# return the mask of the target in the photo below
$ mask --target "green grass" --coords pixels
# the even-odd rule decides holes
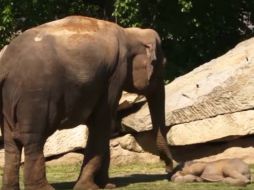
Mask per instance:
[[[110,169],[110,174],[112,182],[117,184],[118,188],[116,189],[122,190],[126,189],[131,190],[254,190],[254,184],[251,184],[246,187],[236,187],[225,184],[219,183],[190,183],[180,184],[169,182],[164,172],[163,164],[160,163],[156,164],[136,164],[131,164],[119,166],[112,166]],[[47,166],[47,175],[50,183],[58,190],[71,190],[78,176],[80,168],[80,164],[74,164],[70,165],[61,165]],[[254,174],[254,166],[251,167],[252,174]],[[0,174],[2,177],[2,169],[0,169]],[[21,174],[22,177],[22,171]],[[1,181],[0,184],[1,187]],[[22,187],[23,190],[23,184]]]

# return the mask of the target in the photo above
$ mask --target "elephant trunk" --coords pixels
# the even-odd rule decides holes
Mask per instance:
[[[172,171],[173,165],[173,161],[171,153],[169,147],[167,143],[166,136],[167,131],[165,125],[165,90],[164,86],[163,79],[159,79],[159,83],[157,80],[156,85],[156,87],[149,93],[146,96],[148,103],[153,127],[153,131],[156,139],[156,143],[159,153],[161,159],[165,162],[166,166],[166,170],[168,173]]]

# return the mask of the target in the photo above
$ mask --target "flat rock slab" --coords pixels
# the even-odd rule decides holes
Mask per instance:
[[[174,159],[178,162],[183,162],[191,160],[213,161],[216,160],[228,158],[239,158],[245,161],[250,164],[254,164],[254,145],[253,136],[245,136],[240,138],[234,139],[228,142],[213,142],[198,144],[187,145],[181,146],[171,146],[172,154]]]
[[[220,115],[213,117],[201,120],[194,121],[189,123],[178,124],[173,126],[168,132],[167,137],[169,144],[174,145],[188,145],[197,143],[203,143],[211,141],[224,141],[233,139],[237,137],[253,134],[254,132],[254,110],[249,110],[247,111],[237,112],[230,114]]]

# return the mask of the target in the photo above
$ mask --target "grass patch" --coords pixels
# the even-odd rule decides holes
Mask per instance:
[[[164,172],[164,168],[162,163],[154,164],[139,164],[136,163],[132,164],[117,166],[111,166],[110,171],[111,181],[117,184],[118,188],[116,189],[122,190],[126,189],[131,190],[254,190],[254,184],[251,184],[246,187],[236,187],[225,184],[219,183],[190,183],[180,184],[169,182],[165,173]],[[47,166],[47,176],[51,184],[58,190],[71,190],[78,176],[81,164],[73,164],[71,165],[61,165]],[[251,166],[251,171],[254,176],[254,166]],[[3,172],[0,168],[0,175],[2,176]],[[0,182],[0,186],[2,186],[2,179]],[[21,177],[21,181],[24,178]],[[21,171],[21,176],[23,175]],[[23,190],[23,182],[22,185]]]

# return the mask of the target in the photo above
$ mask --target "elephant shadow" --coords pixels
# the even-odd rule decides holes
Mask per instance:
[[[110,180],[110,182],[116,184],[116,185],[118,188],[127,186],[130,184],[142,183],[153,182],[167,179],[169,175],[165,174],[130,174],[132,175],[124,176],[112,177]],[[74,188],[75,182],[73,181],[71,182],[66,182],[52,183],[51,185],[57,190],[70,190]]]
[[[72,190],[75,184],[75,181],[70,181],[72,182],[62,182],[52,183],[51,185],[57,190]]]
[[[124,187],[129,185],[130,184],[143,183],[159,181],[169,178],[167,174],[132,174],[127,176],[123,176],[115,177],[111,178],[111,182],[115,184],[116,184],[117,187]]]

